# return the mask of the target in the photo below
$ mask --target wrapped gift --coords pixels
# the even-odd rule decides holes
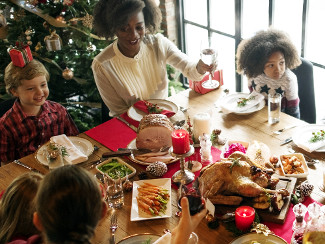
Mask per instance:
[[[213,79],[219,81],[219,86],[216,88],[211,89],[203,88],[201,84],[209,79],[209,74],[204,77],[201,81],[193,81],[189,80],[189,87],[198,93],[203,94],[205,94],[213,90],[214,90],[223,85],[223,70],[216,70],[214,74]]]
[[[57,32],[54,30],[51,34],[51,35],[46,36],[44,39],[45,44],[48,51],[58,51],[62,49],[62,41],[59,35],[55,33]]]
[[[9,52],[12,62],[15,66],[22,67],[23,67],[28,63],[33,60],[32,54],[29,46],[27,45],[22,45],[19,47],[17,46],[11,49],[10,50]]]

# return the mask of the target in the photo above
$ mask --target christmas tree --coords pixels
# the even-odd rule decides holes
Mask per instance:
[[[50,74],[50,80],[49,84],[50,94],[49,99],[60,103],[67,108],[81,132],[95,126],[101,122],[101,115],[100,111],[101,99],[95,84],[91,67],[92,60],[102,49],[107,46],[110,42],[104,39],[100,38],[92,32],[92,23],[93,19],[92,14],[94,6],[98,1],[92,0],[7,0],[0,2],[0,56],[1,60],[0,65],[0,101],[10,98],[5,91],[5,87],[3,79],[5,68],[11,61],[8,51],[11,47],[16,45],[16,42],[29,45],[34,57],[43,63],[46,67]]]

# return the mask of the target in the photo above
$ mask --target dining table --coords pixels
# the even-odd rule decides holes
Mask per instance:
[[[272,155],[277,156],[284,154],[288,154],[289,147],[314,159],[318,159],[319,163],[309,166],[309,174],[306,178],[298,179],[297,184],[307,178],[310,183],[314,185],[314,189],[310,197],[321,204],[325,204],[325,194],[322,190],[325,153],[321,152],[315,152],[309,153],[296,146],[293,142],[284,145],[280,145],[281,142],[295,133],[303,126],[309,125],[308,123],[281,112],[280,121],[275,124],[268,124],[268,110],[267,105],[258,111],[246,115],[232,114],[224,114],[220,108],[220,99],[227,95],[226,90],[222,87],[202,95],[190,89],[187,89],[167,98],[179,107],[186,108],[178,111],[172,120],[191,120],[195,114],[202,112],[208,112],[211,116],[211,122],[212,128],[221,130],[220,137],[226,140],[250,142],[258,141],[266,144],[269,148]],[[129,236],[144,233],[150,233],[162,236],[165,230],[171,230],[178,224],[180,217],[175,214],[179,211],[178,206],[178,195],[176,187],[171,187],[171,193],[172,213],[171,217],[138,221],[131,221],[132,196],[132,192],[124,192],[124,206],[117,210],[118,227],[115,233],[116,243]],[[226,229],[225,225],[221,224],[215,229],[209,228],[206,219],[203,219],[195,231],[199,239],[199,243],[229,243],[236,238],[234,234]],[[78,164],[79,166],[87,169],[91,174],[96,175],[96,167],[92,167],[93,163],[101,159],[103,153],[117,149],[115,148],[109,148],[99,141],[93,138],[92,134],[86,131],[77,136],[86,139],[91,142],[95,149],[86,162]],[[16,177],[31,170],[14,162],[0,166],[0,192],[5,189]],[[110,225],[110,217],[112,213],[113,209],[108,209],[107,213],[99,223],[96,229],[92,243],[107,243],[111,236]],[[37,160],[34,153],[19,159],[20,162],[43,174],[50,173],[49,169]],[[127,157],[122,157],[126,162],[136,169],[137,173],[129,180],[134,181],[139,180],[139,173],[146,171],[145,166],[136,163]],[[115,135],[117,132],[110,131],[110,119],[97,127],[108,135]],[[275,130],[281,129],[293,125],[297,127],[285,130],[280,134],[273,134]],[[121,122],[121,127],[136,136],[136,132]],[[160,178],[147,174],[150,179]],[[223,145],[217,145],[216,148],[222,149]],[[172,163],[179,167],[179,161]],[[223,206],[216,206],[217,209]]]

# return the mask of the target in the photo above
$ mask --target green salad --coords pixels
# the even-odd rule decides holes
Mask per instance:
[[[120,178],[122,178],[132,173],[132,170],[125,165],[120,163],[119,163],[117,159],[112,159],[111,161],[98,167],[99,170],[108,175],[113,179],[117,179],[118,177],[118,173],[120,176]]]

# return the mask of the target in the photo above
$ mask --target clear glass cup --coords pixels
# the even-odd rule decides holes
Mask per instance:
[[[122,181],[118,173],[117,175],[117,179],[111,179],[110,177],[106,176],[105,178],[107,182],[107,200],[109,207],[116,208],[121,208],[124,204],[124,195],[123,190]]]
[[[60,145],[53,143],[49,143],[47,147],[46,146],[45,154],[48,164],[50,170],[60,167],[64,165],[63,157],[62,153],[62,149]]]
[[[268,123],[270,124],[274,124],[279,122],[280,121],[281,103],[281,98],[282,98],[281,94],[275,93],[277,94],[268,94]]]
[[[187,244],[198,244],[199,243],[199,239],[196,233],[194,232],[192,232],[187,242]]]
[[[205,64],[209,65],[213,65],[215,66],[214,70],[216,69],[217,63],[217,59],[218,53],[216,49],[212,47],[211,43],[211,39],[207,40],[201,41],[201,59]],[[209,74],[209,79],[206,81],[202,83],[202,87],[208,89],[214,89],[218,87],[220,82],[214,79],[213,80],[213,75],[214,71]]]

